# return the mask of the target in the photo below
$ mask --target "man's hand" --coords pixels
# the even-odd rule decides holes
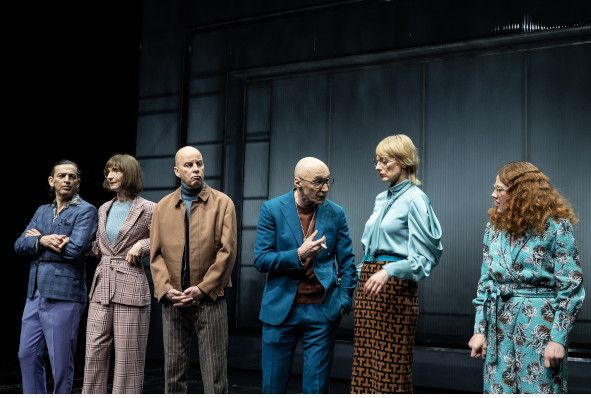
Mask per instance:
[[[191,286],[183,292],[181,292],[175,289],[171,289],[165,294],[166,298],[172,302],[174,307],[187,307],[192,305],[196,305],[206,295],[196,286]]]
[[[64,235],[62,240],[59,246],[59,247],[60,253],[62,249],[69,243],[70,239],[69,237]]]
[[[386,284],[388,282],[389,276],[385,270],[380,270],[372,275],[367,281],[364,286],[364,292],[370,299],[376,296]]]
[[[25,237],[40,236],[41,234],[37,229],[33,228],[32,229],[26,230],[25,233]]]
[[[469,355],[473,358],[485,358],[487,349],[487,341],[485,335],[480,333],[478,333],[473,335],[468,344],[471,349],[471,354]]]
[[[184,291],[183,294],[189,297],[196,303],[205,298],[205,293],[204,293],[196,286],[191,286]]]
[[[49,235],[42,236],[39,240],[40,245],[49,249],[57,253],[61,253],[64,246],[69,242],[69,238],[66,235],[53,234]],[[34,234],[30,236],[35,236]]]
[[[318,240],[314,240],[318,234],[318,230],[315,230],[310,236],[303,241],[302,245],[298,248],[297,252],[299,257],[303,260],[312,257],[318,253],[322,249],[323,249],[322,245],[326,243],[326,237],[324,236]]]
[[[549,341],[544,351],[544,364],[545,368],[556,367],[560,365],[565,356],[565,351],[564,346],[557,342]]]
[[[190,297],[175,289],[170,289],[165,295],[168,300],[172,302],[174,307],[184,307],[193,304],[193,299]]]
[[[133,245],[127,253],[126,257],[126,261],[130,264],[135,265],[139,265],[141,260],[141,256],[140,253],[142,246],[140,242],[138,241]]]

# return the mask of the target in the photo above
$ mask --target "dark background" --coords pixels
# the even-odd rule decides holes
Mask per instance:
[[[4,307],[3,320],[8,323],[2,334],[4,343],[0,363],[0,379],[9,378],[19,369],[17,356],[21,317],[25,302],[28,273],[28,263],[25,258],[15,256],[13,246],[15,240],[23,230],[38,206],[50,200],[47,178],[53,163],[63,158],[77,162],[82,172],[81,197],[97,207],[112,196],[102,187],[103,168],[107,159],[115,152],[134,153],[137,109],[138,63],[141,28],[141,1],[127,0],[119,2],[83,2],[19,3],[18,8],[6,13],[5,18],[23,21],[8,39],[10,72],[7,84],[10,94],[5,97],[9,103],[4,126],[12,126],[4,130],[4,165],[7,177],[4,192],[6,222],[2,242],[2,265],[9,270],[3,276],[7,282],[2,290]],[[84,357],[84,316],[81,321],[77,355],[79,359]],[[88,278],[92,277],[95,263],[87,269]],[[83,361],[77,360],[76,365],[83,366]]]
[[[404,0],[220,0],[212,3],[192,0],[126,0],[117,2],[21,3],[4,13],[12,25],[7,34],[3,59],[8,67],[4,111],[5,207],[8,229],[2,234],[2,264],[9,269],[3,295],[5,308],[4,349],[0,363],[0,384],[20,382],[17,349],[28,276],[28,261],[14,255],[13,242],[23,230],[36,208],[49,200],[47,179],[52,163],[65,157],[78,163],[82,171],[81,197],[98,207],[112,195],[102,188],[102,171],[106,160],[117,151],[137,155],[150,180],[145,193],[154,201],[171,190],[176,182],[168,170],[177,147],[186,144],[200,144],[201,134],[209,126],[214,133],[227,134],[224,144],[242,145],[231,132],[243,129],[242,97],[236,101],[241,111],[233,116],[235,91],[252,94],[253,108],[263,114],[264,94],[283,87],[272,78],[298,78],[308,72],[329,71],[334,78],[340,68],[396,63],[396,56],[410,49],[400,63],[425,62],[425,69],[432,73],[430,62],[441,58],[443,65],[455,50],[462,57],[488,59],[477,55],[487,45],[495,51],[553,45],[561,41],[588,41],[590,36],[573,36],[573,30],[591,26],[591,12],[587,0],[442,1]],[[421,333],[415,375],[439,387],[467,389],[465,380],[472,380],[470,391],[478,391],[482,377],[478,361],[468,361],[465,343],[471,332],[469,325],[462,334],[441,335],[439,327],[428,328],[434,335]],[[253,274],[252,281],[238,274],[247,267],[236,265],[235,272],[236,286],[230,290],[231,356],[235,368],[257,369],[260,337],[257,314],[263,275]],[[241,161],[231,162],[225,170],[220,159],[220,169],[233,178],[218,178],[218,183],[231,182],[222,187],[241,207],[243,176],[232,177]],[[148,345],[148,359],[160,361],[162,353],[158,304],[153,305],[151,339]],[[351,354],[350,327],[336,350],[335,363],[346,370]],[[83,366],[85,316],[81,319],[75,373],[80,377]],[[303,118],[291,110],[283,115],[297,126],[303,120],[317,120],[330,113],[319,111]],[[477,49],[445,50],[446,46],[475,40],[485,40]],[[589,338],[576,356],[582,357],[580,376],[589,368]],[[536,23],[550,28],[552,43],[536,33]],[[575,136],[582,149],[589,143],[583,128]],[[467,123],[461,111],[453,109],[449,120]],[[302,93],[300,108],[306,108],[305,95],[311,87],[284,91]],[[559,105],[567,101],[544,93],[538,97]],[[446,271],[442,266],[427,284],[441,281]],[[369,89],[365,80],[353,81],[348,88]],[[462,61],[448,72],[462,75]],[[90,282],[96,264],[89,264],[86,275]],[[481,197],[489,198],[488,176]],[[364,152],[369,167],[372,148]],[[445,160],[445,166],[456,164],[453,157]],[[285,155],[294,157],[294,148],[287,148]],[[294,98],[275,96],[288,104]],[[384,111],[375,114],[376,122],[382,120]],[[466,288],[473,291],[473,284],[466,279]],[[443,202],[438,202],[437,212],[443,212]],[[483,222],[470,220],[478,225],[479,236]],[[455,93],[464,86],[452,85]],[[497,148],[492,152],[510,156]],[[563,62],[568,65],[573,59],[566,57]],[[376,99],[377,109],[385,105]],[[454,283],[458,275],[448,275]],[[231,155],[232,145],[224,147]],[[232,73],[236,80],[225,80]],[[442,46],[431,51],[428,46]],[[366,141],[377,142],[376,136]]]

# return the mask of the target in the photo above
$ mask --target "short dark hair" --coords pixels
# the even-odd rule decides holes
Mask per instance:
[[[132,156],[128,154],[114,154],[107,162],[104,168],[105,178],[103,182],[103,187],[109,190],[109,185],[107,180],[107,176],[110,169],[121,171],[123,174],[122,188],[132,195],[136,195],[143,190],[143,176],[141,167],[138,161]]]
[[[81,177],[81,173],[80,169],[76,163],[70,160],[64,159],[61,160],[53,164],[50,174],[50,176],[53,176],[55,172],[55,168],[58,166],[63,165],[73,165],[76,169],[76,173],[78,178],[80,179]]]

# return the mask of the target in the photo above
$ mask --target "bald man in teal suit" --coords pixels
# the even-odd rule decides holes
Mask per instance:
[[[293,191],[265,202],[261,207],[255,246],[255,266],[259,271],[268,273],[259,318],[263,322],[262,341],[262,362],[263,384],[262,389],[264,393],[285,393],[296,346],[301,339],[303,349],[304,361],[302,393],[328,393],[328,378],[330,373],[336,329],[343,314],[351,309],[353,292],[357,281],[355,262],[348,226],[343,209],[326,198],[332,181],[328,167],[320,160],[308,157],[299,161],[295,169]]]

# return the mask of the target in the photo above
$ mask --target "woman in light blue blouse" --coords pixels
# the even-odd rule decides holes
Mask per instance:
[[[582,284],[582,271],[574,238],[572,225],[577,219],[570,205],[551,185],[548,178],[535,166],[528,162],[512,162],[500,168],[492,192],[493,202],[483,240],[483,259],[476,297],[473,302],[476,309],[474,334],[469,343],[472,357],[484,357],[484,391],[488,393],[567,393],[567,350],[568,334],[582,305],[585,293]]]
[[[364,249],[364,260],[358,267],[359,281],[355,304],[355,322],[352,382],[352,393],[412,393],[412,373],[413,349],[418,311],[418,281],[428,276],[442,254],[441,228],[428,197],[418,186],[421,182],[416,178],[419,162],[417,151],[410,138],[402,133],[384,138],[376,147],[375,168],[381,180],[389,184],[388,190],[377,195],[373,212],[366,224],[362,238]]]

